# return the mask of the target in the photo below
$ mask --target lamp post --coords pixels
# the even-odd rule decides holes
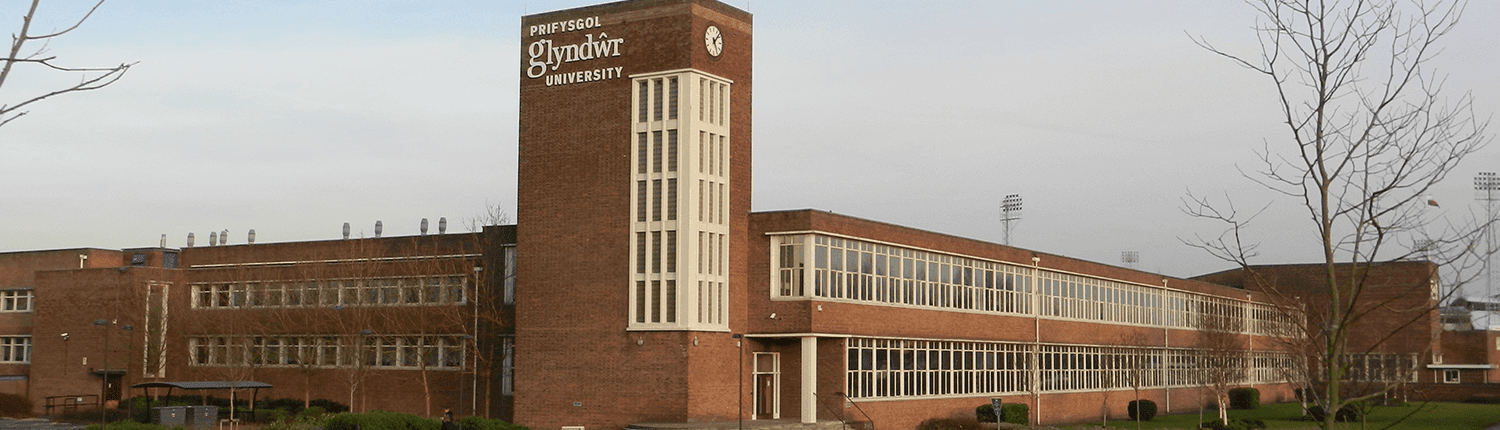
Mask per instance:
[[[109,346],[108,345],[109,336],[108,327],[108,321],[101,319],[97,319],[93,324],[102,327],[104,331],[104,348],[103,352],[104,358],[104,365],[100,368],[101,384],[101,389],[99,397],[99,403],[101,416],[100,420],[101,427],[107,424],[106,417],[105,399],[107,392],[108,376],[107,371],[109,354],[108,353]]]
[[[478,415],[476,411],[477,407],[477,373],[471,382],[471,415]],[[477,354],[477,337],[465,333],[460,339],[466,345],[472,342],[475,345],[473,354]],[[462,364],[470,366],[477,372],[477,366],[474,365],[475,360],[471,360],[466,353]],[[461,402],[462,394],[462,380],[460,375],[458,386],[459,386],[458,401]]]
[[[474,349],[472,354],[475,358],[471,360],[466,359],[466,363],[472,368],[471,389],[471,414],[478,415],[477,410],[477,389],[479,354],[480,356],[479,335],[478,331],[480,315],[480,306],[478,294],[481,291],[484,272],[484,266],[475,266],[473,269],[475,275],[473,294],[469,298],[473,303],[473,307],[472,332]]]
[[[99,402],[101,415],[101,427],[107,424],[107,416],[106,399],[108,392],[110,369],[109,331],[108,326],[118,323],[118,320],[110,321],[103,319],[97,319],[94,323],[94,325],[103,327],[104,333],[103,364],[99,371],[101,378],[101,390],[99,398]],[[127,324],[121,327],[122,330],[127,331],[133,330],[132,326]],[[62,339],[67,340],[67,335],[65,332]]]

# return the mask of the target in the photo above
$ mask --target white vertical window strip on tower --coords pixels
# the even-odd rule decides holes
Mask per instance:
[[[628,140],[632,142],[631,212],[623,215],[631,218],[631,278],[627,286],[630,301],[629,330],[682,330],[727,331],[728,260],[729,216],[729,102],[733,82],[692,69],[632,75],[633,126]]]

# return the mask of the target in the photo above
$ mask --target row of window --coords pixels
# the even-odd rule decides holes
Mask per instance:
[[[1045,271],[1039,271],[1041,315],[1063,318],[1192,329],[1210,329],[1240,332],[1253,328],[1260,334],[1279,334],[1294,322],[1289,318],[1276,318],[1279,313],[1269,306],[1234,300],[1228,298],[1151,288],[1077,275]]]
[[[637,113],[630,138],[632,143],[631,211],[626,214],[633,222],[629,238],[633,273],[626,288],[629,293],[628,322],[631,329],[723,329],[727,321],[727,310],[724,305],[727,250],[729,136],[725,119],[729,85],[694,71],[681,71],[666,75],[637,77],[631,88]],[[680,108],[685,116],[692,106],[680,106],[678,99],[696,94],[697,120],[678,122]]]
[[[678,278],[687,279],[677,273],[678,244],[676,231],[660,232],[636,232],[636,279],[633,292],[635,307],[634,323],[676,323],[678,307]],[[725,261],[727,242],[727,235],[699,231],[696,242],[697,272],[701,278],[714,280],[698,280],[698,322],[723,323],[723,279],[726,274]]]
[[[1040,350],[1033,354],[1031,344],[1013,343],[854,338],[848,344],[847,391],[852,398],[865,399],[935,396],[1021,394],[1035,390],[1041,392],[1088,391],[1094,390],[1202,386],[1215,378],[1214,372],[1239,384],[1279,383],[1287,379],[1277,369],[1292,366],[1294,362],[1289,356],[1272,352],[1249,352],[1227,356],[1216,356],[1203,350],[1163,348],[1040,345]]]
[[[450,370],[462,370],[465,365],[465,354],[469,340],[461,335],[350,336],[202,336],[189,338],[190,363],[195,366],[246,366],[339,368],[362,367]]]
[[[33,290],[29,289],[22,289],[20,290],[8,290],[0,291],[0,312],[29,312],[32,310],[33,296]]]
[[[254,281],[238,283],[205,283],[192,285],[194,308],[242,308],[246,307],[269,308],[355,306],[448,305],[466,303],[467,277],[462,275],[441,275],[437,276],[290,281]]]
[[[818,298],[1021,315],[1037,314],[1053,318],[1203,330],[1206,316],[1225,322],[1220,329],[1266,335],[1287,335],[1295,333],[1297,319],[1268,305],[1026,267],[842,238],[812,234],[776,236],[772,250],[778,284],[772,294],[789,298]]]
[[[637,80],[637,122],[672,120],[678,119],[679,101],[679,78],[675,76],[657,78],[643,79]],[[729,99],[729,84],[701,76],[698,81],[698,120],[718,125],[726,125]]]
[[[0,338],[0,363],[15,364],[23,364],[30,363],[32,348],[31,336],[4,336]]]
[[[665,77],[667,78],[645,79],[638,81],[638,122],[657,121],[663,121],[664,105],[669,106],[665,111],[668,119],[678,119],[678,88],[679,82],[677,77]],[[669,98],[668,102],[663,102],[664,96]],[[648,110],[651,114],[648,118]],[[666,90],[669,85],[670,91]]]
[[[713,124],[726,125],[727,109],[729,99],[728,92],[729,84],[703,78],[699,78],[699,119]],[[707,116],[703,109],[707,106]]]
[[[699,131],[699,153],[698,172],[712,176],[723,177],[727,176],[728,160],[728,136],[704,131]]]
[[[1345,363],[1348,367],[1345,380],[1360,382],[1418,382],[1419,359],[1417,353],[1377,353],[1359,354],[1345,354]]]
[[[670,174],[678,172],[678,165],[680,155],[678,133],[677,129],[646,131],[637,132],[636,156],[637,174],[655,177],[664,173]],[[727,175],[728,163],[728,136],[699,130],[697,171],[711,176],[723,177]],[[666,138],[665,147],[663,141],[664,134]],[[658,222],[661,217],[653,217]]]

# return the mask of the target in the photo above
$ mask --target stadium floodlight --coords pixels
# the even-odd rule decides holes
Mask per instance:
[[[1003,224],[1003,241],[1005,245],[1010,245],[1011,229],[1011,225],[1013,221],[1019,221],[1021,218],[1022,200],[1020,194],[1009,194],[1003,199],[1001,207],[1002,215],[1001,220]]]

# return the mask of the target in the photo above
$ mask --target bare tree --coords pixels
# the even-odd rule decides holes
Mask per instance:
[[[1467,92],[1453,101],[1442,97],[1444,79],[1430,70],[1429,64],[1438,53],[1437,42],[1457,25],[1465,3],[1437,1],[1356,0],[1347,2],[1316,0],[1249,0],[1262,19],[1257,27],[1261,53],[1248,56],[1221,51],[1202,38],[1195,43],[1269,79],[1276,91],[1286,134],[1259,151],[1260,166],[1245,177],[1302,203],[1317,232],[1326,302],[1308,310],[1308,337],[1319,344],[1313,359],[1321,404],[1328,412],[1379,393],[1345,396],[1343,390],[1351,329],[1368,315],[1368,269],[1387,262],[1421,256],[1445,255],[1437,263],[1461,267],[1475,259],[1474,243],[1491,220],[1444,228],[1435,238],[1426,233],[1432,217],[1423,211],[1430,191],[1455,170],[1460,161],[1487,143],[1486,123],[1475,118]],[[1218,237],[1184,241],[1247,269],[1257,250],[1241,237],[1252,218],[1236,213],[1233,206],[1192,195],[1183,209],[1191,215],[1226,222],[1227,230]],[[1335,414],[1328,413],[1320,426],[1332,427]],[[1402,246],[1402,241],[1416,243],[1420,238],[1426,246]],[[1260,285],[1275,292],[1275,285]],[[1487,256],[1492,250],[1476,251]]]
[[[477,293],[477,282],[468,282],[468,274],[477,262],[471,259],[426,259],[406,266],[400,270],[404,274],[401,301],[407,306],[419,306],[420,311],[393,312],[391,320],[407,328],[400,359],[404,366],[416,368],[416,378],[423,388],[424,396],[425,416],[437,416],[433,403],[438,387],[458,378],[465,357],[477,355],[477,351],[461,352],[476,335],[468,332],[474,315],[467,303],[472,302]],[[409,246],[419,254],[433,256],[453,253],[468,254],[481,252],[476,234],[474,240],[459,240],[459,249],[448,249],[438,242],[412,239]]]
[[[1229,312],[1236,308],[1223,308],[1201,315],[1198,319],[1198,353],[1199,369],[1203,374],[1203,388],[1212,394],[1218,410],[1218,420],[1224,425],[1228,425],[1227,409],[1229,401],[1228,396],[1230,390],[1245,381],[1248,374],[1247,350],[1243,333],[1244,321]]]
[[[53,71],[80,75],[79,81],[75,84],[23,99],[15,103],[0,103],[0,127],[29,113],[21,109],[31,104],[51,97],[69,93],[100,89],[112,84],[124,76],[128,69],[136,63],[124,63],[110,67],[71,67],[58,65],[56,55],[49,55],[48,47],[50,40],[62,36],[79,28],[105,1],[100,0],[81,18],[65,29],[34,35],[32,27],[41,0],[32,0],[29,8],[23,17],[20,31],[12,34],[12,45],[3,65],[0,69],[0,88],[4,88],[15,66],[22,64],[40,65]],[[27,43],[42,43],[36,50],[28,50]]]
[[[1109,399],[1111,391],[1117,386],[1118,382],[1122,377],[1119,372],[1122,367],[1124,357],[1122,352],[1115,350],[1099,358],[1098,368],[1104,376],[1101,379],[1101,427],[1107,427],[1109,414]]]
[[[1158,368],[1154,366],[1152,356],[1156,354],[1149,348],[1134,347],[1125,349],[1124,362],[1117,366],[1121,369],[1124,384],[1132,389],[1135,402],[1142,401],[1141,390],[1153,385],[1153,375],[1158,374]],[[1151,344],[1152,340],[1149,336],[1141,332],[1135,332],[1130,334],[1120,336],[1122,345],[1133,345],[1138,346]],[[1135,416],[1137,430],[1141,428],[1141,415],[1138,410]]]
[[[482,211],[465,220],[465,225],[470,232],[481,232],[485,226],[495,226],[508,224],[512,222],[510,214],[498,203],[487,201]]]

